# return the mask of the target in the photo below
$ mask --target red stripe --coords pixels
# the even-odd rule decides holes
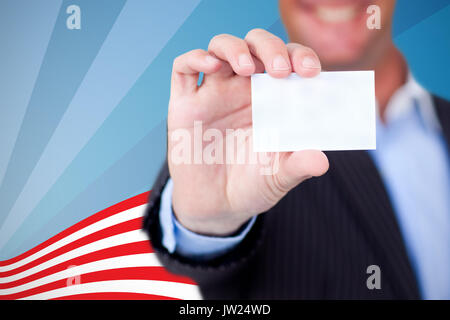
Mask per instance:
[[[147,253],[151,253],[151,249],[149,241],[141,241],[139,242],[129,243],[100,250],[77,257],[71,259],[23,278],[13,281],[5,283],[0,283],[0,289],[6,289],[18,286],[67,269],[68,267],[73,265],[78,266],[88,263],[100,260],[122,256]]]
[[[101,292],[97,293],[92,293],[73,295],[52,299],[53,300],[180,300],[175,298],[163,296],[137,293],[119,292]]]
[[[13,258],[6,260],[0,262],[0,266],[5,266],[14,263],[23,259],[45,248],[59,240],[89,225],[113,215],[138,206],[142,205],[146,203],[150,192],[145,192],[143,193],[123,201],[101,211],[96,213],[93,215],[64,230],[58,234],[49,239],[35,247]]]
[[[49,253],[41,257],[15,269],[3,272],[0,272],[0,278],[10,276],[26,270],[58,256],[65,253],[73,250],[80,247],[99,240],[115,235],[134,230],[139,230],[142,226],[142,218],[140,217],[134,219],[117,224],[98,231],[72,242]]]
[[[81,283],[87,283],[112,280],[153,280],[166,281],[189,284],[195,284],[191,279],[170,273],[162,267],[131,267],[129,268],[122,268],[98,271],[84,274],[80,276]],[[41,293],[46,292],[60,288],[66,287],[67,279],[62,279],[57,281],[17,293],[8,295],[0,295],[0,299],[9,300],[22,298]]]

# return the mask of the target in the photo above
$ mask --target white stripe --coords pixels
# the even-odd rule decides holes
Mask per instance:
[[[98,231],[117,224],[143,216],[145,211],[146,204],[121,212],[107,218],[101,220],[83,228],[61,239],[47,247],[23,259],[9,265],[4,266],[0,266],[0,272],[4,272],[9,271],[24,265],[45,255],[57,249],[62,247],[67,244],[77,240],[83,237]]]
[[[99,271],[123,268],[136,267],[149,267],[162,266],[154,253],[144,253],[142,254],[137,254],[117,257],[105,259],[84,264],[79,266],[75,266],[30,282],[14,287],[6,289],[0,289],[0,295],[9,295],[27,290],[63,279],[73,278],[79,276],[81,283],[83,282],[83,274]]]
[[[106,292],[117,292],[136,293],[158,295],[181,299],[186,299],[199,300],[201,297],[198,287],[195,285],[172,282],[149,280],[113,280],[109,281],[102,281],[69,286],[38,294],[25,298],[27,300],[41,300],[58,298],[71,295],[80,294]]]
[[[60,255],[50,260],[44,262],[34,267],[10,276],[0,278],[0,283],[5,283],[14,281],[25,277],[46,269],[63,262],[83,255],[103,249],[123,244],[148,240],[147,236],[143,230],[139,229],[108,237],[88,244]]]

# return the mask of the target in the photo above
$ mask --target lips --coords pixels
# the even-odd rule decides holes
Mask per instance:
[[[365,12],[368,2],[365,0],[297,0],[298,6],[302,8],[304,12],[306,12],[314,16],[319,22],[333,24],[351,22],[360,16]]]

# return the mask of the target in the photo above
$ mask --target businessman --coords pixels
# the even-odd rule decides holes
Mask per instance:
[[[224,34],[212,38],[207,50],[192,50],[174,60],[168,116],[168,157],[152,190],[144,226],[161,261],[172,272],[188,276],[198,283],[204,298],[281,299],[450,299],[450,103],[429,93],[416,82],[402,55],[392,43],[391,29],[395,0],[279,0],[280,13],[290,40],[288,44],[263,29],[252,29],[243,39]],[[257,164],[238,164],[174,163],[170,155],[176,145],[171,134],[181,128],[193,132],[194,121],[201,121],[204,129],[213,128],[225,133],[227,129],[248,129],[252,127],[251,111],[250,75],[265,72],[275,78],[283,78],[294,72],[303,77],[316,77],[322,70],[374,70],[378,114],[376,151],[323,152],[315,150],[280,153],[279,169],[271,175],[261,175]],[[367,28],[367,6],[375,4],[381,9],[381,29]],[[251,140],[247,139],[236,147],[251,151]],[[198,87],[199,72],[205,73],[203,81]]]

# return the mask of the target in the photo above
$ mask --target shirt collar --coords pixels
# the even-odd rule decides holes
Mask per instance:
[[[417,82],[410,71],[408,74],[406,83],[395,92],[389,101],[385,113],[385,120],[387,125],[393,121],[409,113],[414,111],[414,107],[417,106],[420,115],[425,125],[428,129],[441,131],[441,127],[434,108],[431,95]]]

